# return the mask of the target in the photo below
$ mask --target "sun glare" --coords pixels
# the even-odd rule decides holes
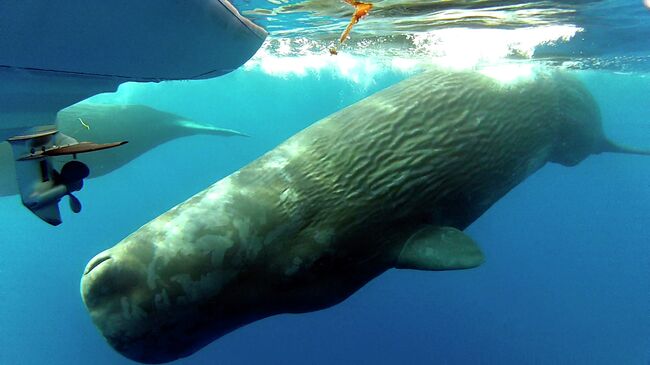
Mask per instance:
[[[558,25],[511,29],[482,29],[452,28],[414,34],[408,37],[409,44],[399,45],[400,49],[393,49],[378,40],[374,45],[371,41],[364,43],[363,48],[354,54],[340,51],[335,56],[328,52],[328,45],[314,40],[300,39],[270,38],[258,52],[244,67],[249,70],[257,69],[269,74],[282,77],[290,75],[303,76],[323,70],[333,71],[340,76],[358,83],[371,78],[373,74],[386,71],[411,73],[422,66],[435,65],[457,69],[481,69],[497,64],[502,64],[513,57],[520,59],[531,59],[539,45],[550,45],[569,40],[583,29],[570,25]],[[518,71],[510,77],[521,77],[521,66],[518,66]]]

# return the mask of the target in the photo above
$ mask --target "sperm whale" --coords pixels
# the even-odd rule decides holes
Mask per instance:
[[[313,311],[337,304],[387,269],[445,270],[468,269],[480,265],[484,259],[481,249],[463,230],[509,191],[548,162],[574,166],[592,154],[615,152],[649,154],[615,145],[604,136],[598,106],[586,88],[569,74],[551,69],[541,69],[529,76],[505,83],[479,72],[435,70],[414,76],[335,113],[305,129],[260,158],[161,215],[89,261],[81,281],[81,296],[95,325],[113,348],[130,359],[146,363],[161,363],[188,356],[223,335],[249,323],[274,314]]]

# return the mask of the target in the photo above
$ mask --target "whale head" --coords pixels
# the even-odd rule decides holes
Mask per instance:
[[[260,275],[264,268],[255,263],[255,255],[270,256],[256,248],[260,238],[256,228],[262,224],[279,225],[280,221],[257,207],[255,199],[234,186],[230,178],[225,178],[140,228],[109,249],[98,254],[86,265],[81,281],[81,296],[93,322],[111,346],[122,355],[141,363],[162,363],[188,356],[225,334],[245,324],[278,312],[273,296],[272,278],[267,274],[264,280],[255,280],[255,275]]]
[[[83,301],[93,321],[110,345],[122,354],[134,360],[149,363],[156,363],[157,358],[151,359],[146,350],[152,346],[146,343],[147,334],[154,329],[146,323],[146,319],[155,306],[164,306],[169,300],[168,295],[163,294],[156,298],[154,293],[150,288],[147,276],[147,267],[153,255],[153,247],[145,242],[139,242],[139,245],[133,245],[125,250],[119,246],[102,252],[89,261],[84,271],[81,283],[81,292]],[[164,354],[160,354],[162,362]],[[173,342],[166,345],[173,346]]]
[[[223,277],[213,265],[216,255],[178,251],[176,255],[162,256],[159,251],[165,250],[153,243],[159,240],[164,241],[165,237],[158,235],[148,235],[138,231],[112,248],[102,252],[89,261],[84,271],[81,283],[81,292],[84,303],[94,323],[111,346],[121,354],[133,360],[144,363],[162,363],[190,355],[216,338],[238,327],[232,319],[238,317],[233,313],[227,321],[220,318],[225,315],[216,300]],[[206,312],[214,318],[204,317]],[[210,327],[209,334],[205,328]],[[206,307],[212,307],[207,312]]]

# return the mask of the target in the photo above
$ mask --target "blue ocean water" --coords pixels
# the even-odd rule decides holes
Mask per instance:
[[[388,363],[497,364],[647,364],[650,354],[648,223],[650,219],[650,166],[644,157],[617,155],[593,156],[575,168],[548,165],[511,192],[468,229],[470,234],[482,245],[488,258],[485,265],[475,270],[447,272],[388,271],[340,305],[315,313],[276,316],[254,323],[225,336],[179,364],[331,364]],[[17,197],[0,197],[3,245],[1,258],[0,364],[125,364],[130,363],[107,346],[90,321],[79,296],[79,278],[87,260],[174,205],[244,165],[305,126],[405,76],[387,73],[370,85],[361,86],[330,73],[282,78],[241,70],[218,79],[193,84],[157,85],[143,93],[130,92],[130,102],[143,103],[225,127],[237,128],[252,135],[250,139],[190,137],[172,141],[149,152],[114,173],[91,181],[78,195],[86,204],[82,215],[65,214],[62,227],[48,227],[20,207]],[[650,132],[644,102],[650,98],[650,85],[644,76],[587,71],[580,75],[600,102],[608,135],[630,144],[650,146]]]
[[[178,364],[646,364],[650,363],[650,225],[650,160],[646,157],[607,154],[592,156],[576,167],[546,166],[508,194],[467,230],[486,252],[486,264],[474,270],[447,272],[392,270],[378,277],[341,304],[322,311],[297,315],[280,315],[255,322],[229,334]],[[323,117],[408,76],[407,72],[385,70],[359,82],[343,77],[337,69],[325,69],[300,75],[273,75],[256,68],[241,69],[220,78],[205,81],[124,86],[118,93],[119,101],[142,104],[250,134],[250,138],[185,137],[157,147],[113,173],[89,181],[78,196],[85,203],[83,213],[74,216],[63,208],[64,224],[58,227],[47,226],[21,207],[17,196],[0,197],[0,360],[0,364],[131,364],[108,346],[92,324],[79,296],[79,279],[88,260],[160,214],[263,154],[291,135]],[[610,70],[574,70],[594,95],[602,111],[606,132],[613,140],[650,149],[650,124],[647,105],[650,98],[650,76],[640,68],[624,74]],[[631,44],[648,42],[644,36]],[[632,54],[632,45],[620,52]]]

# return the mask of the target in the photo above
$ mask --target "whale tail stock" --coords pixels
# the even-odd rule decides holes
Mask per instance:
[[[621,153],[627,154],[642,155],[650,156],[650,150],[646,150],[637,148],[620,145],[613,142],[607,139],[604,139],[600,147],[600,152]]]
[[[191,131],[191,133],[197,134],[212,135],[227,136],[225,137],[235,136],[250,137],[250,135],[237,131],[236,130],[220,128],[205,124],[196,122],[191,120],[182,120],[181,125]]]

